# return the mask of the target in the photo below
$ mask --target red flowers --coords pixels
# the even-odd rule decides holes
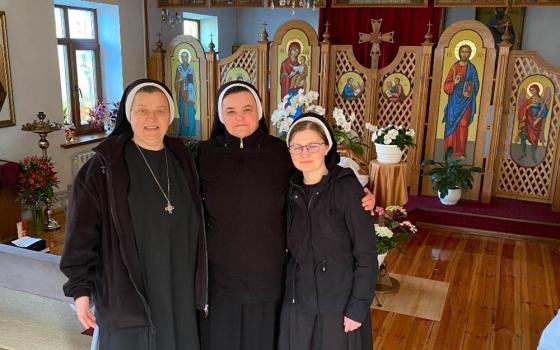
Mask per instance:
[[[54,194],[53,188],[58,188],[58,181],[54,167],[49,158],[47,159],[37,156],[25,157],[20,163],[20,170],[18,173],[18,195],[17,200],[30,208],[37,207],[40,203],[46,199],[52,199]]]

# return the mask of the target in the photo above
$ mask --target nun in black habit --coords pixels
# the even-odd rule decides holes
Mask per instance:
[[[68,216],[65,246],[61,262],[61,270],[69,278],[64,287],[64,294],[75,299],[77,317],[86,328],[98,325],[100,349],[121,349],[196,350],[200,348],[195,308],[206,309],[206,251],[203,220],[203,211],[195,165],[183,141],[166,136],[167,129],[174,118],[174,106],[169,89],[162,83],[141,78],[126,88],[121,101],[116,128],[108,139],[95,148],[96,155],[84,165],[75,178]],[[90,301],[95,303],[95,316],[89,309]]]
[[[210,140],[201,143],[198,152],[198,166],[203,200],[206,210],[209,271],[209,313],[201,322],[202,348],[209,350],[272,350],[276,348],[284,283],[286,255],[286,198],[290,178],[294,170],[286,144],[282,140],[269,135],[263,115],[262,105],[256,88],[250,84],[242,81],[232,81],[222,86],[218,92],[218,99]],[[371,195],[366,195],[365,205],[368,210],[374,208]]]

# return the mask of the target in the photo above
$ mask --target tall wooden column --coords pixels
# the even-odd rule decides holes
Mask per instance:
[[[160,81],[165,84],[165,78],[164,59],[166,50],[163,49],[163,45],[161,41],[161,34],[158,34],[158,40],[156,44],[156,48],[153,51],[153,55],[148,58],[148,72],[147,76],[148,78]]]
[[[503,113],[504,113],[504,100],[507,72],[507,68],[510,50],[512,45],[509,41],[511,37],[507,28],[502,36],[502,41],[499,45],[498,62],[495,78],[494,90],[493,113],[489,150],[486,164],[482,189],[481,201],[485,203],[489,203],[491,199],[493,186],[494,174],[498,172],[497,166],[499,166],[498,158],[499,144]]]
[[[416,133],[415,141],[416,147],[408,150],[410,152],[414,152],[414,159],[419,160],[412,164],[409,175],[409,195],[417,195],[419,191],[420,173],[420,160],[422,159],[423,149],[422,140],[424,140],[424,133],[427,127],[427,105],[429,93],[429,85],[431,77],[432,58],[433,48],[433,36],[431,32],[432,25],[430,21],[428,24],[428,30],[425,36],[425,40],[422,44],[422,55],[420,68],[421,70],[420,80],[419,84],[421,85],[418,95],[418,101],[420,101],[420,105],[418,109],[418,116],[416,125],[412,126]]]
[[[206,87],[208,92],[207,95],[207,107],[209,124],[210,130],[213,125],[213,121],[215,113],[217,88],[219,84],[219,77],[217,74],[217,66],[216,53],[214,49],[215,46],[211,38],[211,42],[209,44],[209,50],[206,54],[207,66],[207,76]]]
[[[265,21],[263,24],[263,31],[261,34],[261,38],[258,42],[258,60],[257,83],[257,88],[260,93],[262,102],[263,110],[266,113],[269,109],[269,93],[268,89],[269,65],[269,47],[268,34],[266,28],[267,23]],[[270,120],[270,116],[265,116],[268,123]],[[270,130],[270,125],[268,125],[268,126]]]
[[[327,21],[325,24],[325,31],[323,34],[323,39],[320,44],[321,49],[320,54],[319,92],[319,105],[327,108],[328,106],[329,79],[330,61],[330,48],[331,50],[330,34],[328,30],[330,23]],[[329,111],[326,113],[330,113],[333,111]]]

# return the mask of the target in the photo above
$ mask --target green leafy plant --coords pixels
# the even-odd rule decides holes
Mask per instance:
[[[463,192],[472,189],[474,180],[472,173],[476,172],[481,173],[484,171],[481,167],[469,166],[463,164],[461,159],[453,157],[453,150],[451,146],[446,150],[444,162],[436,162],[433,160],[425,160],[421,162],[422,167],[434,166],[428,170],[423,172],[421,176],[430,176],[431,178],[433,189],[439,191],[439,196],[443,199],[448,193],[450,189],[461,189]]]

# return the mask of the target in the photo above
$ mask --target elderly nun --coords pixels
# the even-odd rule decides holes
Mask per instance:
[[[75,179],[68,216],[65,246],[60,269],[69,278],[64,287],[65,294],[75,299],[77,317],[85,328],[98,326],[100,349],[158,349],[163,350],[186,349],[200,349],[195,308],[206,308],[206,247],[201,203],[195,165],[187,149],[179,139],[166,136],[167,129],[174,119],[174,106],[169,88],[154,80],[140,79],[129,85],[124,92],[118,113],[117,125],[111,136],[94,149],[96,154],[80,171]],[[95,303],[95,315],[90,311],[90,303]]]

